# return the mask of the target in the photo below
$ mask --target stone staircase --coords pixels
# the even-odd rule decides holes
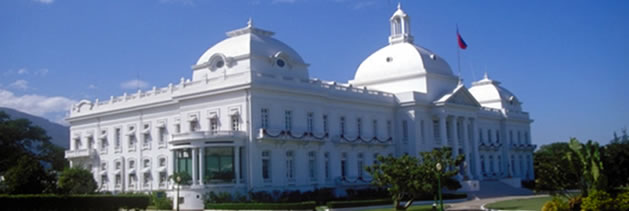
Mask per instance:
[[[524,188],[517,188],[496,180],[491,181],[480,181],[480,190],[473,192],[467,192],[469,199],[481,199],[495,197],[509,196],[530,195],[535,194],[531,190]]]

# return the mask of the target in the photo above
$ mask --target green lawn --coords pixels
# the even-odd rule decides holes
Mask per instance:
[[[431,211],[432,209],[432,205],[417,205],[409,207],[408,211]],[[366,211],[392,211],[395,209],[391,208],[383,208],[381,209],[370,209]]]
[[[549,196],[545,197],[540,197],[525,199],[518,199],[502,201],[497,202],[486,205],[485,207],[490,209],[511,210],[541,210],[542,207],[545,202],[549,201],[553,198]]]

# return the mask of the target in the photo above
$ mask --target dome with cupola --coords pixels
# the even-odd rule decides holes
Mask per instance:
[[[213,72],[221,72],[219,75],[229,71],[236,72],[248,70],[252,71],[276,73],[303,78],[308,78],[307,68],[308,66],[296,51],[286,44],[272,37],[275,33],[254,27],[250,19],[247,26],[243,28],[231,31],[226,33],[228,38],[217,43],[204,52],[192,68],[194,71],[193,80],[197,80],[206,77],[210,77],[216,73]]]
[[[490,79],[487,73],[485,73],[484,78],[478,81],[472,83],[472,85],[469,89],[469,91],[474,97],[482,106],[491,108],[500,109],[504,109],[514,111],[521,111],[521,106],[522,102],[511,92],[505,88],[499,85],[502,84],[498,81]]]
[[[457,82],[457,77],[453,75],[452,71],[449,65],[445,60],[435,53],[425,48],[413,43],[414,39],[411,34],[410,25],[410,17],[398,5],[397,9],[389,20],[391,27],[391,34],[388,38],[390,44],[378,50],[365,59],[359,66],[351,83],[358,86],[365,86],[386,91],[395,92],[414,91],[427,93],[430,88],[437,89],[435,93],[442,92],[442,89],[450,90],[456,86]]]

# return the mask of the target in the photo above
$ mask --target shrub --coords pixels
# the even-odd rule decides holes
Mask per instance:
[[[328,208],[345,208],[352,207],[371,206],[376,205],[393,204],[393,203],[392,199],[375,199],[371,200],[364,200],[344,201],[335,201],[327,202],[326,204]]]
[[[629,191],[625,191],[625,192],[618,194],[615,200],[617,205],[618,205],[618,210],[627,211],[629,211]]]
[[[582,196],[576,196],[569,199],[568,203],[570,210],[575,211],[579,211],[581,210],[582,200]]]
[[[205,209],[228,210],[314,210],[317,204],[313,201],[306,201],[308,202],[290,203],[205,203]]]
[[[163,209],[167,210],[168,209],[172,209],[173,205],[172,206],[172,202],[167,196],[166,198],[166,193],[162,191],[156,191],[151,194],[151,200],[150,202],[151,208],[156,209]]]
[[[581,206],[582,210],[617,210],[616,204],[614,203],[614,199],[606,192],[598,190],[594,190],[589,193],[588,197],[584,198],[583,198]]]
[[[553,197],[553,199],[552,200],[545,203],[542,208],[542,211],[566,211],[570,210],[568,203],[567,203],[559,198],[560,197]]]
[[[210,192],[205,196],[206,202],[213,203],[226,203],[233,202],[231,194],[227,192],[221,192],[217,194],[213,192]]]
[[[6,208],[12,208],[22,210],[47,210],[70,211],[77,210],[98,211],[102,210],[105,211],[118,210],[122,208],[129,209],[146,209],[149,203],[150,197],[146,195],[119,195],[115,196],[103,195],[0,195],[0,204]]]
[[[270,202],[274,202],[274,200],[273,195],[272,195],[268,192],[264,191],[261,191],[257,192],[249,192],[249,197],[251,201],[256,202],[266,202],[266,203]]]

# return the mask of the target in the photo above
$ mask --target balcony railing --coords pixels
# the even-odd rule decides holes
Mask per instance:
[[[536,147],[536,145],[530,144],[511,144],[511,150],[518,151],[533,151]]]
[[[195,131],[193,132],[189,132],[183,133],[173,134],[171,139],[168,143],[173,144],[189,141],[198,140],[210,140],[208,141],[215,140],[228,139],[239,138],[243,138],[247,136],[245,131]]]
[[[66,150],[65,153],[65,157],[66,159],[79,158],[88,158],[93,155],[94,151],[93,149],[77,149],[73,150]]]

